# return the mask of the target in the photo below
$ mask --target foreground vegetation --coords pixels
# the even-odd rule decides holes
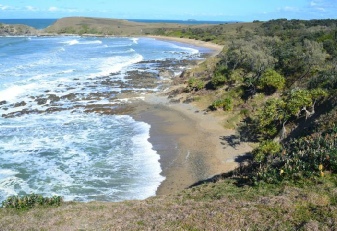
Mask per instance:
[[[237,129],[239,140],[257,143],[256,147],[243,163],[235,171],[217,176],[176,195],[152,198],[142,201],[130,201],[122,203],[91,203],[85,204],[69,202],[50,208],[35,206],[30,210],[0,209],[0,229],[8,230],[54,229],[70,229],[161,230],[231,230],[235,229],[270,230],[332,230],[337,228],[336,202],[337,198],[337,112],[337,20],[313,20],[309,21],[280,19],[266,22],[193,27],[186,26],[156,27],[152,25],[150,30],[141,33],[190,38],[213,42],[224,45],[224,50],[216,57],[208,60],[196,68],[186,71],[175,83],[185,83],[180,91],[176,89],[170,94],[184,93],[186,99],[205,106],[207,111],[215,111],[226,119],[224,126]],[[85,33],[92,27],[80,23],[78,29],[86,28]],[[122,24],[116,29],[126,30]],[[62,27],[57,27],[63,34]]]
[[[278,185],[268,184],[262,184],[254,187],[246,186],[238,187],[236,180],[221,180],[216,183],[208,183],[185,190],[177,195],[151,198],[143,201],[130,201],[119,203],[98,202],[82,203],[67,202],[58,207],[36,207],[30,210],[0,209],[0,230],[236,230],[331,230],[335,229],[337,224],[336,183],[336,178],[326,177],[316,179],[310,182],[306,181],[300,181],[295,184],[290,182],[284,182]]]

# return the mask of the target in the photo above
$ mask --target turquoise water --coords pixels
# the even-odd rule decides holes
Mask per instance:
[[[190,59],[198,59],[206,50],[188,45],[145,38],[106,38],[64,37],[0,37],[0,116],[0,179],[0,201],[11,195],[23,195],[29,193],[38,193],[46,196],[59,195],[67,200],[88,201],[94,200],[107,201],[118,201],[130,199],[142,199],[155,195],[156,189],[165,178],[161,174],[161,168],[158,161],[160,157],[148,141],[150,125],[145,123],[136,121],[128,115],[112,115],[88,112],[91,107],[100,107],[111,110],[130,100],[115,97],[125,91],[136,93],[141,96],[144,92],[158,92],[160,85],[159,69],[164,68],[159,64],[165,61],[177,64],[170,67],[172,72],[179,73],[184,67],[179,60]],[[133,71],[155,73],[155,85],[151,87],[133,85],[127,77],[129,71]]]

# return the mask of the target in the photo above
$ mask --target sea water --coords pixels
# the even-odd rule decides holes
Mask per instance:
[[[180,61],[186,59],[198,59],[203,52],[208,52],[201,48],[148,38],[123,38],[59,37],[0,37],[0,202],[12,195],[21,195],[36,193],[46,196],[61,195],[65,200],[88,201],[94,200],[105,201],[118,201],[130,199],[142,199],[155,195],[157,188],[165,178],[161,174],[158,153],[152,148],[152,144],[148,142],[150,125],[143,122],[135,121],[131,116],[93,112],[86,110],[91,107],[113,107],[122,104],[117,95],[124,91],[129,91],[139,94],[158,91],[159,85],[151,88],[133,86],[126,78],[126,73],[131,70],[158,72],[158,61]],[[181,71],[183,67],[176,67],[173,72]]]

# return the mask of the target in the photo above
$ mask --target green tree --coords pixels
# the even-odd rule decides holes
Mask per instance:
[[[307,74],[316,69],[320,69],[320,65],[322,65],[328,56],[323,47],[323,44],[315,41],[311,41],[307,39],[304,39],[303,44],[303,51],[302,56],[303,62],[305,66],[304,72],[302,75],[302,77],[306,76]]]
[[[267,100],[263,107],[259,110],[256,116],[255,121],[257,131],[256,131],[262,139],[274,138],[277,134],[279,131],[281,127],[289,117],[286,110],[286,103],[281,99],[270,99],[268,100]]]
[[[304,110],[306,118],[310,117],[312,115],[315,113],[314,108],[316,102],[324,97],[328,94],[325,90],[321,89],[305,90],[307,89],[295,89],[291,91],[290,92],[286,98],[286,109],[289,115],[291,116],[295,116],[298,118]],[[311,111],[309,111],[309,108],[311,108]]]
[[[285,78],[277,72],[275,70],[269,69],[262,74],[262,75],[258,82],[258,87],[264,91],[265,93],[270,94],[283,89],[285,85]]]

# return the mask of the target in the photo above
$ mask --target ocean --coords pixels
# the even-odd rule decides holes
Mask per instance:
[[[27,25],[33,27],[37,29],[44,29],[53,24],[58,19],[0,19],[0,23],[9,24],[22,24]]]
[[[61,195],[65,200],[86,201],[119,201],[133,199],[142,199],[155,195],[157,188],[164,179],[159,162],[160,156],[148,141],[150,125],[144,122],[136,121],[126,113],[117,113],[127,105],[131,97],[141,98],[143,94],[160,91],[164,78],[161,74],[162,69],[168,70],[172,73],[180,74],[186,65],[186,60],[200,59],[207,49],[168,41],[162,41],[149,38],[139,38],[63,37],[0,37],[0,202],[12,195],[22,195],[34,193],[46,196]]]

